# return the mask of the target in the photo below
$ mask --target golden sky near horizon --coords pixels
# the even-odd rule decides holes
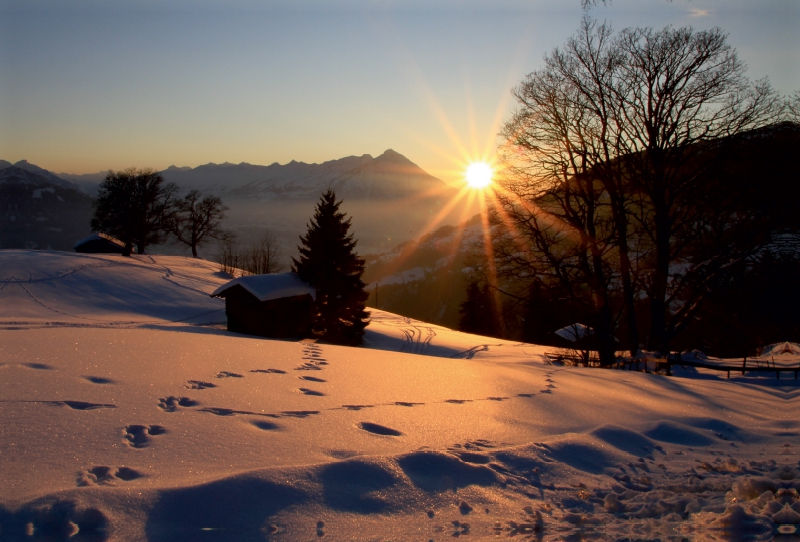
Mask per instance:
[[[493,157],[500,125],[513,106],[510,90],[539,64],[543,54],[568,40],[582,17],[579,0],[497,0],[490,3],[473,0],[367,0],[338,3],[310,0],[299,5],[282,0],[224,2],[220,0],[116,3],[82,0],[67,4],[53,0],[7,0],[0,7],[0,70],[0,158],[13,162],[22,159],[58,173],[87,173],[135,166],[162,169],[171,165],[195,167],[208,162],[286,163],[290,161],[321,162],[351,155],[379,155],[390,147],[448,183],[462,182],[467,162]],[[751,78],[769,77],[778,90],[786,93],[800,87],[796,32],[800,25],[800,4],[776,0],[755,3],[743,0],[616,0],[591,12],[619,29],[629,26],[692,25],[698,29],[719,26],[729,33],[729,41],[749,65]]]

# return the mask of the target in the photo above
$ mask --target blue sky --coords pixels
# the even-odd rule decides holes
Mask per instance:
[[[543,54],[562,43],[575,31],[582,15],[579,0],[450,0],[246,1],[0,0],[0,158],[12,161],[24,159],[56,172],[82,173],[129,167],[195,166],[210,162],[284,163],[293,160],[319,162],[349,155],[378,154],[391,147],[442,179],[456,181],[465,160],[492,154],[499,125],[511,109],[510,89],[539,65]],[[610,21],[616,30],[629,26],[691,25],[699,29],[720,26],[748,66],[751,78],[769,77],[775,88],[785,93],[800,88],[800,2],[785,0],[618,0],[592,10],[593,16]]]

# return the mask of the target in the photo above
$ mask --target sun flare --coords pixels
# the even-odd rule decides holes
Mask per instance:
[[[466,181],[469,186],[476,189],[481,189],[487,187],[492,181],[492,175],[493,173],[491,167],[487,164],[483,162],[476,162],[469,165],[466,172]]]

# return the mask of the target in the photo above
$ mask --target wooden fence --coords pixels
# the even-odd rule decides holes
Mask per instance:
[[[615,369],[640,371],[640,362],[644,363],[644,371],[648,372],[648,361],[655,362],[655,372],[664,371],[667,376],[671,376],[673,366],[694,367],[717,371],[726,372],[729,379],[731,372],[739,372],[743,375],[748,372],[763,373],[775,373],[776,378],[780,379],[783,372],[793,373],[796,380],[800,371],[800,367],[788,367],[776,366],[773,359],[770,367],[770,360],[755,358],[743,358],[742,366],[727,364],[716,364],[684,359],[678,354],[670,354],[667,358],[622,360],[614,365]]]

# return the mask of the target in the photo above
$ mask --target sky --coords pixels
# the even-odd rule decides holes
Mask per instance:
[[[390,147],[446,182],[457,183],[468,161],[490,158],[496,148],[498,128],[513,108],[511,89],[541,64],[543,55],[565,42],[576,31],[583,13],[579,0],[75,0],[0,0],[0,158],[13,162],[23,159],[58,173],[86,173],[131,167],[195,166],[211,162],[266,164],[294,161],[316,163],[352,155],[378,155]],[[768,76],[774,87],[785,94],[800,88],[800,2],[791,0],[614,0],[591,9],[591,16],[610,22],[616,31],[629,26],[723,28],[754,79]]]

